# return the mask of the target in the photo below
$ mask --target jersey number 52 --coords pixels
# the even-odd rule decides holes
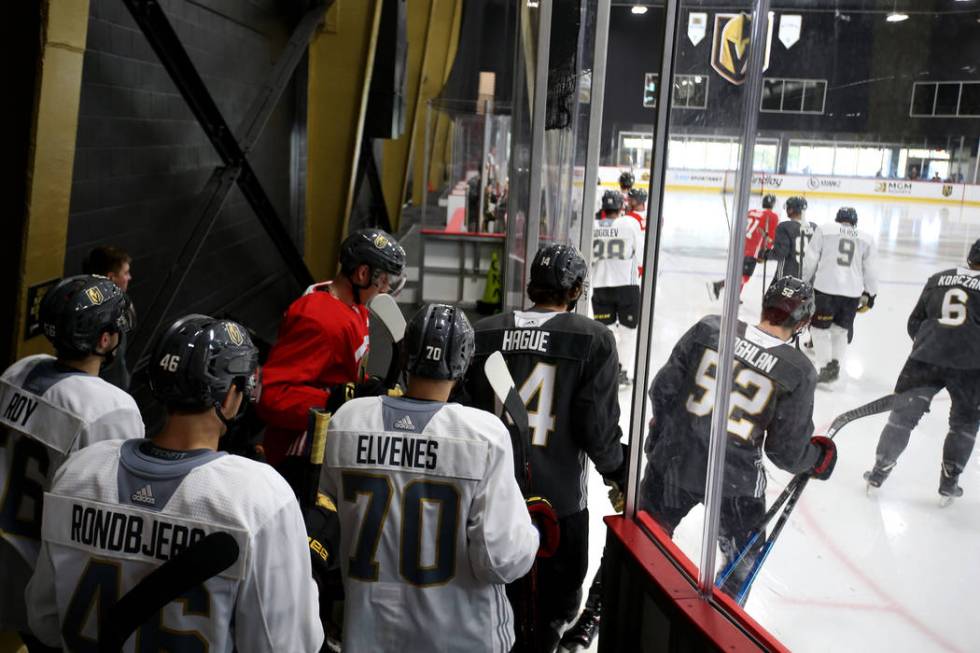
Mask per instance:
[[[767,406],[773,391],[773,384],[770,379],[752,369],[743,367],[737,371],[732,389],[727,427],[728,434],[743,440],[749,441],[755,428],[755,423],[745,418],[760,415]],[[697,370],[695,382],[700,392],[700,398],[697,390],[689,395],[686,405],[688,411],[697,416],[706,416],[712,412],[716,396],[718,353],[706,348]]]

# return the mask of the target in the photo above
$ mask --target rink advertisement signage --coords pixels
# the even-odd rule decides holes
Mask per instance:
[[[807,181],[807,188],[810,190],[833,189],[837,189],[841,188],[841,182],[839,179],[810,176]]]
[[[754,175],[752,182],[752,186],[761,186],[767,188],[781,188],[784,180],[782,176],[771,175],[765,174],[767,175]]]
[[[741,85],[745,81],[749,57],[751,29],[751,17],[744,13],[733,14],[725,13],[715,14],[710,65],[720,76],[735,85]],[[769,12],[763,67],[763,71],[768,70],[773,32],[773,12]]]
[[[893,181],[877,181],[874,188],[876,193],[911,195],[913,186],[911,182]]]

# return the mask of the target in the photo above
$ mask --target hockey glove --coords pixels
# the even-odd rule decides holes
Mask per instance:
[[[339,550],[340,540],[339,519],[333,501],[325,494],[319,492],[316,504],[306,512],[304,519],[308,536],[313,574],[319,585],[325,579],[328,573],[338,568],[338,558],[335,553]]]
[[[876,296],[870,294],[865,291],[861,296],[859,301],[858,312],[864,313],[872,309],[874,305]]]
[[[347,401],[354,398],[383,395],[387,393],[387,388],[381,378],[370,376],[360,383],[356,384],[349,382],[328,387],[329,395],[325,407],[326,411],[333,414]]]
[[[560,543],[560,532],[557,515],[549,501],[542,497],[534,496],[526,499],[526,503],[532,522],[539,532],[539,547],[536,557],[545,558],[553,557]]]
[[[818,447],[821,453],[816,463],[810,471],[811,476],[819,480],[827,480],[831,476],[837,461],[837,450],[833,440],[825,436],[815,436],[811,438],[811,443]]]
[[[625,506],[625,496],[622,488],[616,483],[608,479],[604,481],[609,488],[608,497],[615,513],[622,513]]]
[[[606,485],[610,487],[608,496],[613,508],[617,512],[623,512],[625,500],[624,492],[626,487],[629,461],[629,446],[620,442],[622,457],[620,465],[613,472],[603,475],[603,480]]]

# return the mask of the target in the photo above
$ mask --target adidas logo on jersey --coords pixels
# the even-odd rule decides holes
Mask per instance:
[[[132,502],[141,503],[148,505],[155,505],[155,499],[152,492],[151,486],[148,484],[135,492],[131,497]]]
[[[404,430],[415,430],[415,425],[407,414],[401,418],[393,423],[393,427]]]

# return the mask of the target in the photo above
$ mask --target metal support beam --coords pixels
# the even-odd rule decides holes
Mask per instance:
[[[721,320],[716,378],[717,392],[712,414],[708,458],[701,560],[698,585],[703,598],[711,597],[714,584],[721,503],[724,491],[725,461],[726,445],[728,441],[728,418],[733,377],[735,333],[737,328],[741,276],[744,256],[744,243],[751,182],[762,85],[762,73],[768,17],[769,0],[754,0],[748,69],[743,96],[744,121],[742,135],[742,143],[728,253],[726,281]]]
[[[256,141],[309,42],[315,27],[323,17],[327,4],[317,1],[300,22],[273,71],[270,79],[246,115],[244,140],[239,143],[220,111],[164,12],[158,0],[123,0],[139,27],[199,122],[225,166],[241,168],[238,185],[298,284],[304,286],[312,284],[313,278],[248,161],[245,153]],[[178,288],[165,288],[164,292],[176,293]]]
[[[241,142],[234,136],[157,0],[124,0],[138,25],[168,72],[225,165],[216,168],[211,178],[199,195],[197,221],[168,272],[166,279],[142,320],[145,326],[137,333],[129,352],[129,364],[135,370],[142,366],[149,347],[167,315],[186,277],[232,188],[236,183],[283,258],[293,278],[302,286],[312,284],[313,278],[247,159],[246,153],[253,147],[290,80],[328,6],[333,0],[315,2],[299,22],[262,89],[250,107],[240,129]]]

